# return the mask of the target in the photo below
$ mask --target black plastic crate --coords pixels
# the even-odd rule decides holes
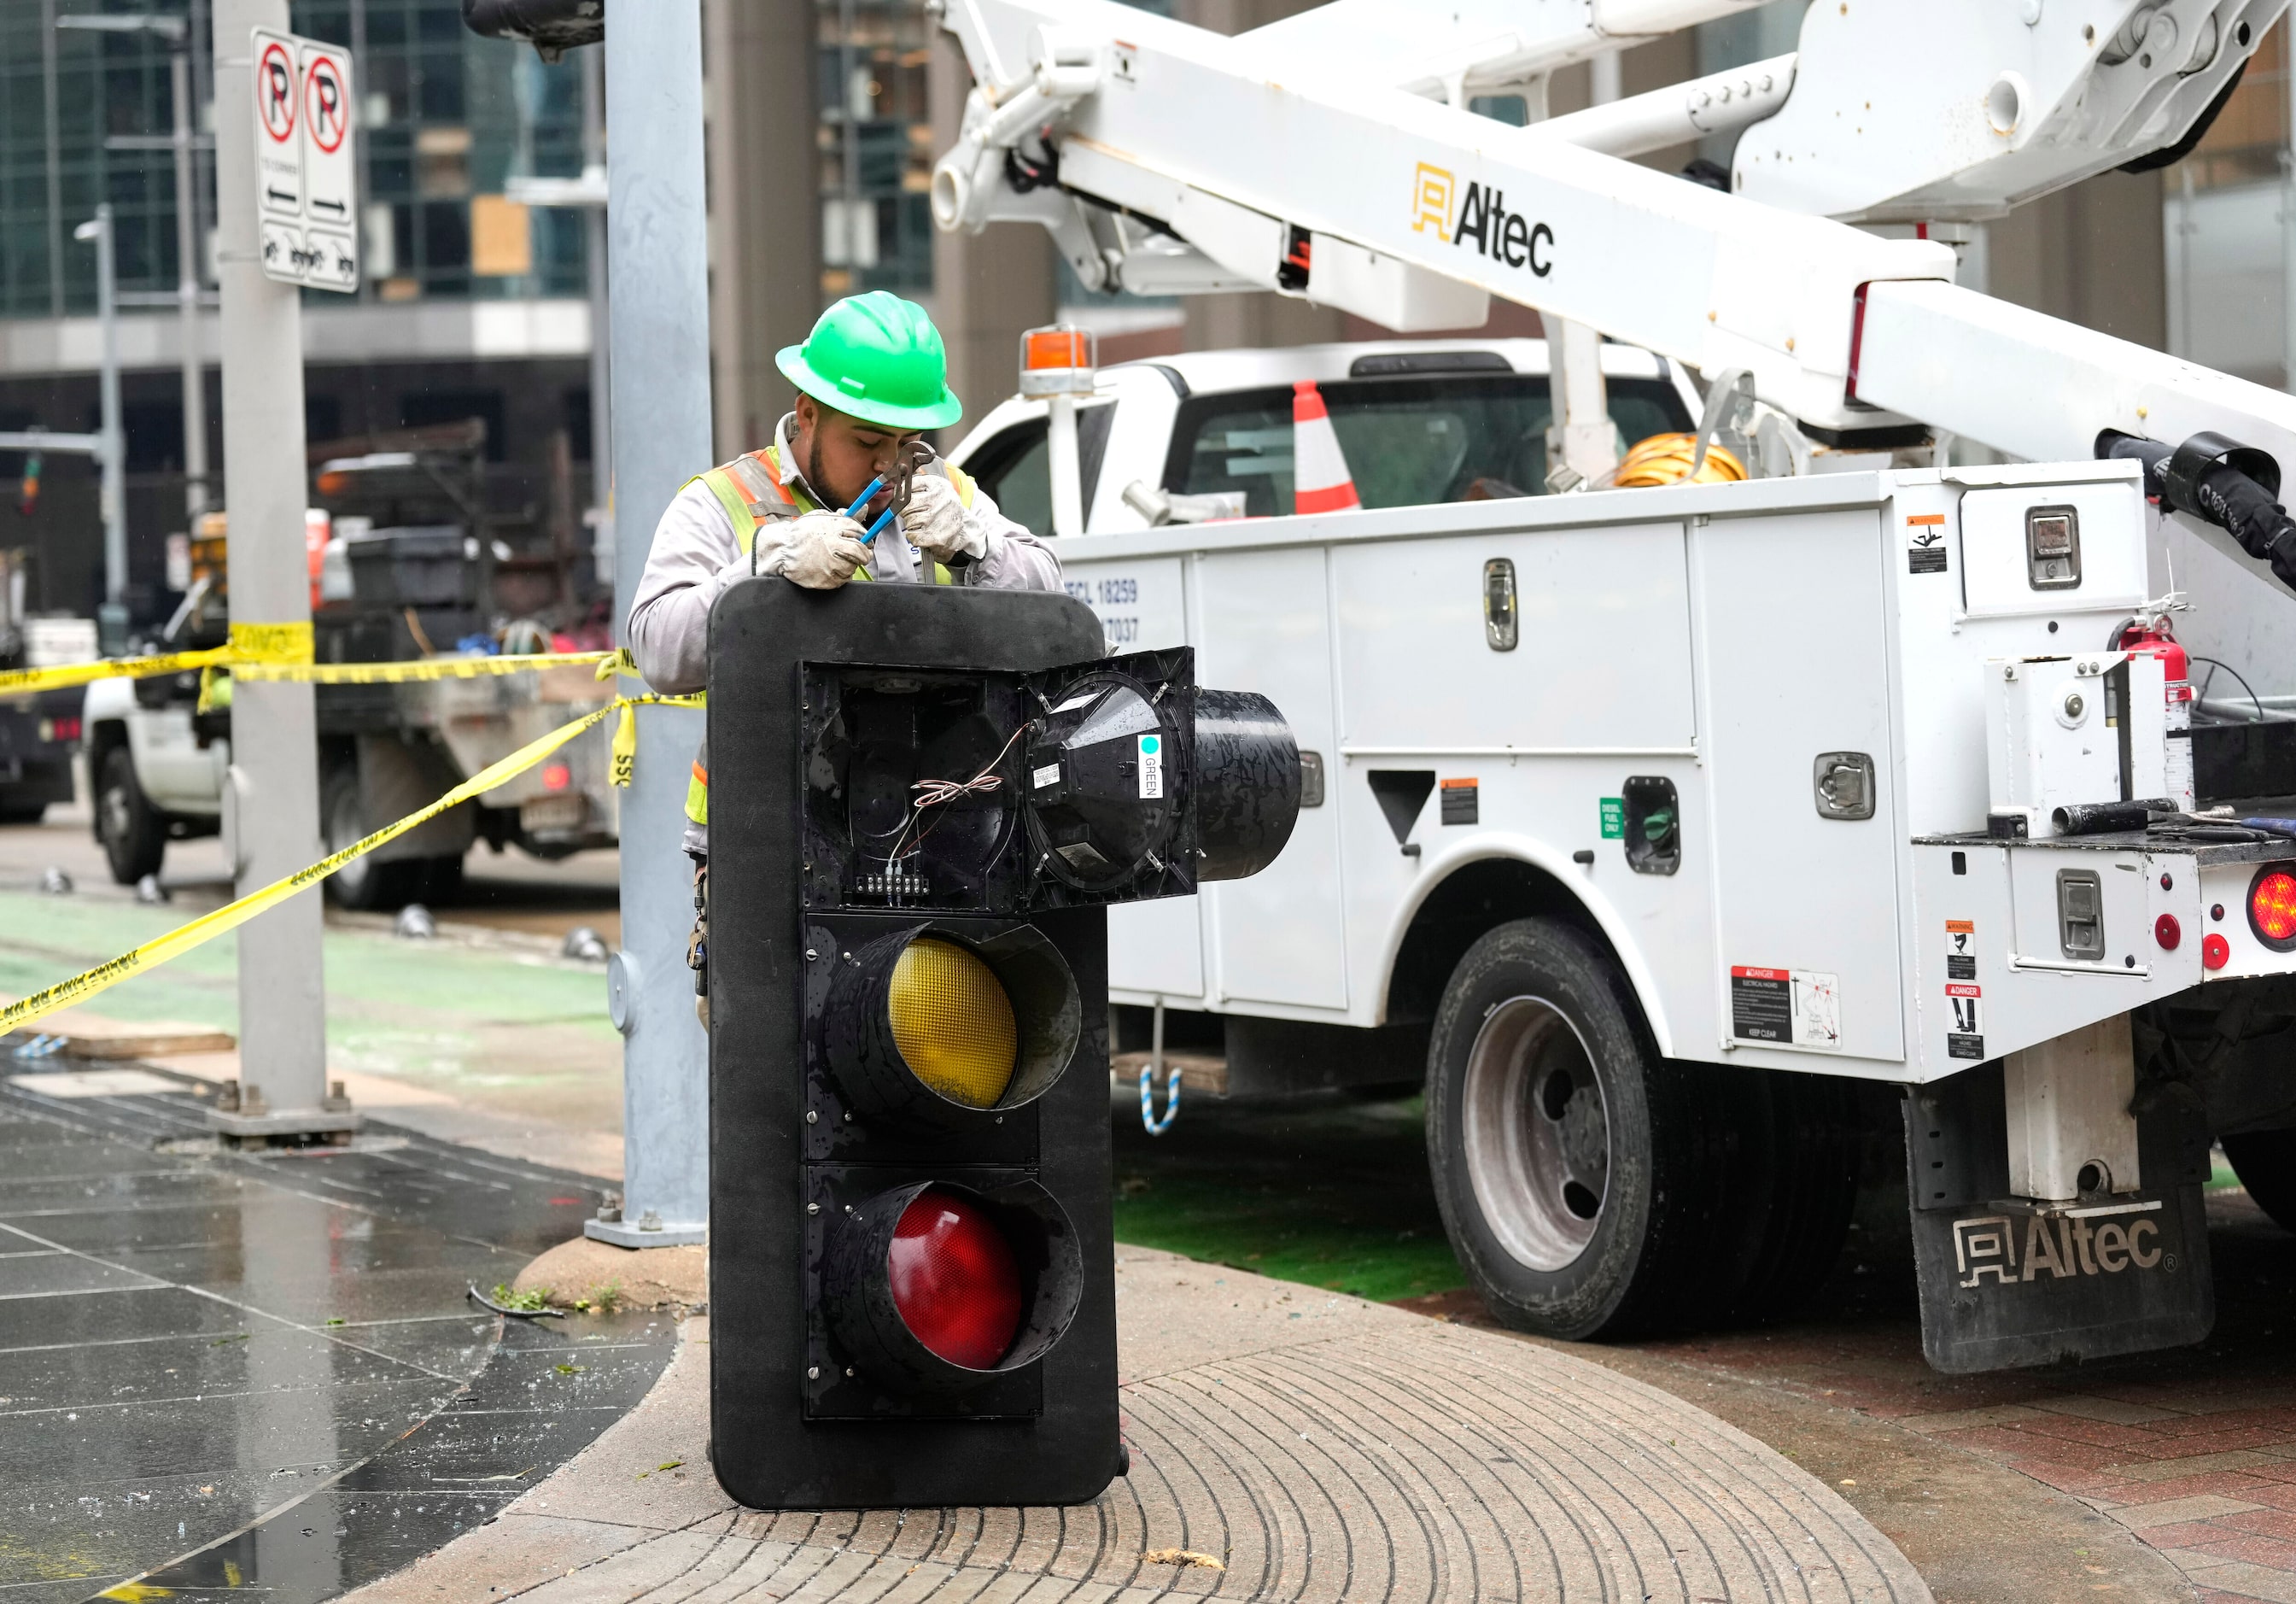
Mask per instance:
[[[478,600],[479,564],[469,538],[460,525],[378,529],[346,542],[356,603],[370,605],[404,606],[471,605]]]

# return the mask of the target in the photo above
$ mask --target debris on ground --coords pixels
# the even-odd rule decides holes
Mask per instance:
[[[510,1284],[517,1291],[540,1291],[552,1307],[590,1314],[658,1308],[700,1312],[707,1304],[708,1249],[701,1244],[633,1250],[586,1237],[578,1237],[550,1249],[529,1263]]]
[[[468,1288],[469,1297],[488,1310],[504,1315],[528,1319],[564,1318],[563,1311],[548,1307],[546,1290],[513,1291],[499,1282],[495,1288],[495,1297],[480,1293],[473,1283]]]
[[[1224,1571],[1226,1567],[1222,1560],[1208,1553],[1178,1548],[1166,1548],[1144,1552],[1143,1559],[1145,1563],[1189,1567],[1199,1567]]]

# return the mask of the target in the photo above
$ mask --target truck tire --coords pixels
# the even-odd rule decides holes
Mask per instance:
[[[1497,926],[1477,942],[1456,966],[1438,1010],[1431,1041],[1426,1104],[1431,1167],[1449,1238],[1461,1263],[1496,1317],[1512,1328],[1568,1339],[1621,1335],[1717,1317],[1734,1304],[1746,1272],[1743,1193],[1771,1184],[1767,1164],[1750,1170],[1727,1086],[1702,1068],[1662,1059],[1618,963],[1587,934],[1554,919],[1529,918]]]
[[[163,862],[167,841],[167,825],[161,815],[150,805],[136,778],[131,750],[123,744],[107,752],[100,769],[94,811],[97,837],[104,851],[111,876],[119,884],[134,885],[147,875],[157,875]]]
[[[1746,1115],[1741,1124],[1748,1177],[1767,1176],[1767,1182],[1746,1199],[1742,1247],[1746,1267],[1732,1316],[1756,1322],[1792,1313],[1825,1279],[1841,1254],[1856,1204],[1863,1140],[1855,1086],[1841,1078],[1820,1074],[1734,1069],[1714,1071],[1740,1082],[1734,1101]]]
[[[2279,1130],[2228,1135],[2220,1139],[2225,1153],[2251,1200],[2281,1228],[2296,1232],[2296,1131]]]
[[[350,860],[325,881],[327,891],[338,906],[362,911],[396,909],[411,899],[411,887],[423,865],[421,860],[380,861],[371,854]],[[325,850],[330,855],[349,846],[388,820],[370,821],[356,767],[346,762],[328,769],[322,786],[322,824]]]

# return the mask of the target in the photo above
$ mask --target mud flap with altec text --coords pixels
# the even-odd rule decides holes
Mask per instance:
[[[2200,1342],[2212,1328],[2215,1308],[2201,1184],[2209,1174],[2205,1124],[2177,1087],[2160,1085],[2141,1089],[2136,1100],[2141,1190],[2055,1203],[2009,1197],[2004,1074],[1997,1060],[1914,1090],[1905,1102],[1909,1189],[1925,1357],[1940,1372],[1967,1373],[2153,1350]]]

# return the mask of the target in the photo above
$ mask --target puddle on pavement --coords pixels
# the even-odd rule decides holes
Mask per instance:
[[[199,1103],[184,1095],[52,1099],[0,1089],[0,1595],[13,1604],[66,1604],[135,1577],[182,1600],[256,1588],[282,1604],[327,1598],[398,1567],[486,1519],[603,1430],[652,1385],[675,1338],[670,1317],[644,1314],[506,1322],[467,1302],[465,1288],[509,1279],[534,1253],[573,1235],[602,1198],[598,1183],[386,1129],[348,1149],[281,1159],[218,1153],[197,1139]]]

